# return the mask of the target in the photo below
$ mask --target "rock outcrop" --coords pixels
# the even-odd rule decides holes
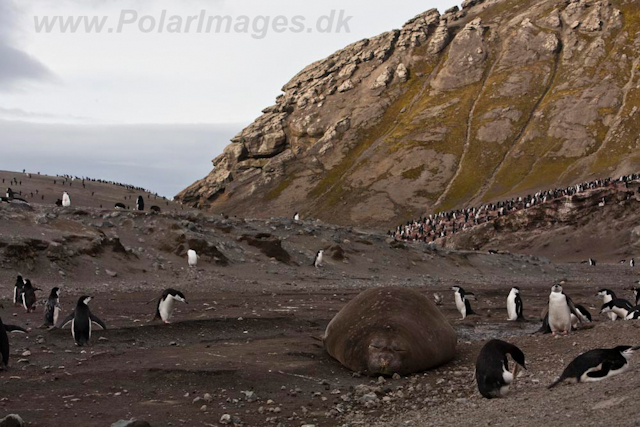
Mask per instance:
[[[214,171],[176,196],[181,203],[220,212],[254,216],[291,215],[296,212],[338,223],[388,225],[429,213],[604,176],[623,174],[639,170],[640,38],[637,4],[627,0],[538,0],[498,1],[468,0],[442,14],[432,9],[408,21],[403,27],[351,45],[305,68],[282,88],[283,93],[258,119],[237,135],[214,162]]]

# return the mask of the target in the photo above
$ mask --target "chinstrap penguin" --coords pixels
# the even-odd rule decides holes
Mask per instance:
[[[170,323],[174,307],[174,302],[177,301],[182,302],[188,304],[185,297],[183,293],[174,289],[166,289],[161,296],[158,301],[156,308],[156,312],[154,320],[161,320],[165,323]]]
[[[60,290],[58,287],[54,287],[51,291],[44,308],[44,327],[53,326],[58,323],[61,307],[59,302]]]
[[[517,321],[515,320],[524,321],[523,310],[523,306],[519,287],[513,287],[510,292],[507,298],[507,307],[508,321]]]
[[[57,325],[57,328],[64,328],[68,323],[72,322],[72,333],[76,346],[82,346],[88,343],[91,337],[92,329],[92,323],[95,323],[104,330],[107,330],[105,323],[97,317],[91,313],[88,304],[93,297],[87,296],[80,297],[74,310],[70,315]]]
[[[596,349],[585,352],[574,359],[565,369],[558,379],[548,386],[549,390],[568,378],[578,382],[590,382],[599,381],[624,372],[629,366],[628,362],[634,352],[640,348],[640,346],[633,347],[629,346],[618,346],[611,349]]]
[[[33,287],[29,279],[28,278],[25,282],[23,290],[21,296],[22,301],[22,305],[27,312],[28,313],[35,310],[37,299],[34,291],[41,290]]]
[[[483,397],[490,399],[505,396],[517,374],[517,367],[519,365],[526,369],[525,362],[525,357],[522,351],[514,345],[501,340],[493,339],[484,345],[480,352],[476,362],[476,366],[475,375],[479,390]],[[515,362],[513,373],[509,369],[509,365],[507,354],[511,355]]]
[[[7,332],[18,332],[27,333],[27,330],[17,326],[7,324],[3,324],[1,317],[0,319],[0,354],[2,358],[0,361],[0,368],[5,369],[8,367],[10,352],[10,346],[8,337]]]
[[[22,294],[24,290],[25,281],[21,275],[18,275],[14,286],[13,301],[14,306],[22,305]]]
[[[316,254],[312,265],[318,268],[321,266],[322,266],[323,260],[323,256],[324,250],[320,249]]]
[[[597,296],[601,296],[603,299],[603,304],[605,304],[616,298],[616,294],[611,290],[606,288],[603,288],[598,291]],[[613,321],[617,320],[617,316],[615,312],[612,311],[607,313],[607,316]]]
[[[190,249],[187,251],[188,259],[188,263],[189,267],[196,267],[198,262],[199,257],[194,249]]]
[[[456,306],[462,317],[463,320],[469,315],[476,314],[472,309],[468,297],[469,295],[473,295],[472,293],[468,293],[462,288],[458,286],[454,286],[450,289],[454,291],[454,297]]]
[[[551,287],[551,292],[549,296],[549,307],[548,318],[549,326],[553,335],[559,332],[567,334],[572,330],[572,321],[571,314],[575,315],[580,323],[582,322],[580,313],[576,310],[571,298],[564,293],[561,285],[557,284]]]

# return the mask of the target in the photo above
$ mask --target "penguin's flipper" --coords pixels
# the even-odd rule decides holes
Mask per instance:
[[[56,325],[53,327],[56,328],[61,329],[71,322],[72,322],[75,316],[75,311],[68,316]]]
[[[523,308],[522,299],[518,297],[516,299],[515,297],[516,313],[518,313],[517,317],[517,321],[524,321],[525,319],[523,313]]]
[[[29,332],[25,329],[19,326],[14,325],[4,324],[5,330],[8,332],[14,332],[27,333]]]
[[[108,329],[107,328],[105,323],[97,317],[94,315],[90,313],[89,315],[92,322],[96,324],[102,328],[104,330]]]
[[[590,378],[600,379],[601,378],[605,378],[613,368],[612,363],[606,360],[600,365],[600,369],[598,369],[593,371],[587,372],[586,376]]]
[[[541,327],[535,332],[533,334],[541,333],[543,334],[547,334],[552,332],[550,328],[549,321],[549,317],[548,312],[547,312],[543,320]]]
[[[569,296],[565,294],[566,300],[568,305],[570,309],[570,312],[576,316],[581,326],[584,322],[583,321],[583,315],[577,309],[575,305]]]

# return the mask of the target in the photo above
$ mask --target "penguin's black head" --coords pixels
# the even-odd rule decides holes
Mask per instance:
[[[93,297],[85,295],[80,297],[77,304],[80,305],[88,305],[88,304],[92,299]]]
[[[182,292],[174,289],[168,289],[165,292],[167,296],[170,296],[179,301],[188,304],[184,295]]]
[[[60,291],[59,287],[53,287],[50,294],[50,298],[58,298],[60,293]]]
[[[452,290],[455,292],[458,292],[463,291],[461,287],[457,286],[452,286],[451,289]]]
[[[562,293],[563,289],[561,285],[560,284],[556,284],[552,286],[551,291],[557,293]]]
[[[518,287],[513,287],[512,290],[513,291],[517,294],[521,293],[520,292],[520,288]]]
[[[639,348],[640,350],[640,346],[630,347],[632,346],[618,346],[613,349],[617,351],[628,360]]]
[[[613,298],[615,298],[615,294],[612,290],[605,288],[603,288],[598,291],[597,296],[606,296],[608,295],[612,297]]]
[[[32,285],[29,279],[26,279],[24,283],[25,288],[31,288],[32,286]]]
[[[515,362],[522,366],[525,370],[526,368],[525,361],[525,357],[523,353],[518,347],[514,346],[510,349],[510,353]]]

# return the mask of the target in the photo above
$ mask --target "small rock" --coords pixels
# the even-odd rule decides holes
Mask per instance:
[[[117,272],[107,269],[105,271],[108,276],[113,277],[117,277]]]
[[[222,415],[219,422],[222,424],[227,424],[231,423],[231,415],[229,414],[226,414]]]

